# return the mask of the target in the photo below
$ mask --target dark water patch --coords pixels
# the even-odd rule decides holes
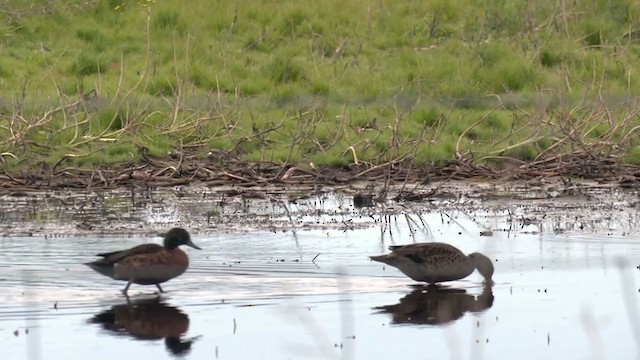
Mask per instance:
[[[485,311],[494,304],[494,296],[490,285],[483,287],[482,291],[478,296],[468,293],[466,289],[440,286],[419,286],[402,298],[395,304],[374,307],[375,313],[390,314],[393,324],[430,325],[443,325],[459,319],[466,313],[477,313]]]
[[[189,316],[176,307],[169,305],[159,297],[157,298],[138,299],[115,305],[94,315],[86,321],[90,324],[99,325],[107,334],[118,337],[129,337],[141,341],[163,340],[169,354],[175,356],[183,356],[189,353],[194,342],[197,338],[186,338],[184,334],[188,333],[190,323]]]

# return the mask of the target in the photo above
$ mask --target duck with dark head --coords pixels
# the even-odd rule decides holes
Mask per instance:
[[[84,264],[100,274],[116,280],[127,281],[127,285],[122,291],[126,296],[131,283],[142,285],[155,285],[160,292],[164,292],[160,284],[179,276],[185,272],[189,265],[188,255],[178,247],[184,245],[200,250],[202,249],[193,243],[188,232],[182,228],[173,228],[164,235],[163,246],[156,244],[142,244],[129,249],[97,254],[101,259],[90,262]]]

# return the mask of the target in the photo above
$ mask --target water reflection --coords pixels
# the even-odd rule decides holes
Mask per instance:
[[[494,297],[492,291],[491,286],[484,286],[481,294],[477,296],[469,294],[463,289],[443,287],[434,285],[420,286],[402,298],[397,304],[374,307],[373,310],[378,310],[377,314],[384,313],[388,313],[392,315],[392,323],[397,324],[414,324],[443,325],[461,318],[467,312],[480,312],[489,308],[493,305]]]
[[[189,317],[177,308],[166,304],[162,298],[156,297],[128,301],[122,304],[114,305],[109,309],[99,313],[89,319],[88,323],[101,325],[109,334],[116,336],[128,336],[138,340],[159,340],[163,338],[168,352],[173,355],[182,356],[190,352],[192,343],[197,339],[193,338],[183,338],[189,327]]]

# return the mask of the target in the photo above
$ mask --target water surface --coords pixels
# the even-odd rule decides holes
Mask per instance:
[[[203,231],[194,231],[193,239],[203,250],[186,249],[191,259],[190,269],[182,276],[162,285],[167,292],[157,299],[154,287],[131,285],[129,303],[119,292],[125,285],[96,274],[80,263],[92,260],[95,253],[129,247],[146,242],[161,242],[150,234],[178,224],[188,228],[207,205],[198,202],[198,211],[171,211],[155,223],[150,220],[154,210],[141,215],[146,224],[144,232],[131,234],[49,236],[46,232],[0,237],[0,359],[92,359],[135,358],[140,360],[176,357],[203,359],[639,359],[640,249],[634,209],[619,203],[586,208],[582,202],[570,211],[537,212],[532,222],[520,217],[528,214],[519,203],[502,202],[494,206],[463,210],[445,205],[404,208],[385,217],[380,209],[355,210],[347,197],[324,197],[283,205],[279,203],[261,207],[264,224],[281,224],[235,228],[220,225],[233,222],[227,217]],[[388,245],[443,240],[466,252],[481,251],[496,261],[495,286],[485,288],[478,273],[436,289],[420,287],[395,269],[368,260],[368,255],[384,253]],[[59,229],[69,225],[54,218],[41,224],[43,229]],[[493,230],[493,236],[480,236],[481,231]]]

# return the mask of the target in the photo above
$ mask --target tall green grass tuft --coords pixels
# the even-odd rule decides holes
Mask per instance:
[[[78,54],[74,61],[71,65],[69,71],[70,74],[80,77],[87,76],[104,73],[108,67],[108,63],[102,55],[88,54],[84,52]]]
[[[269,62],[264,66],[262,71],[265,76],[269,76],[277,84],[298,82],[304,79],[305,75],[305,71],[297,62],[294,58],[287,54],[278,54]]]

